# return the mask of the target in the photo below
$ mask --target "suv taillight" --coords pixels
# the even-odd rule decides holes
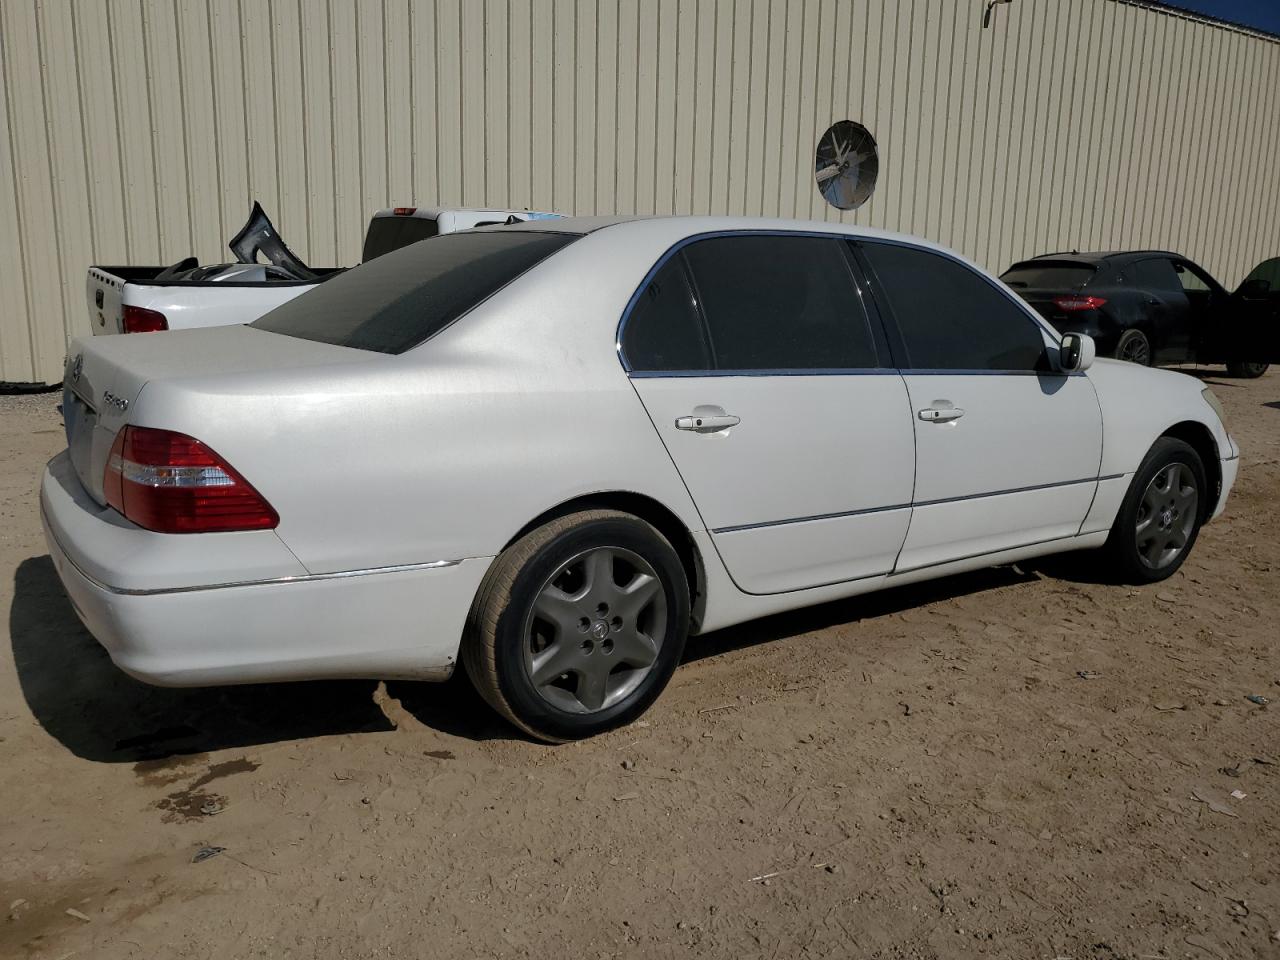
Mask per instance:
[[[125,333],[159,332],[168,330],[167,318],[162,312],[134,306],[126,305],[123,311],[123,325]]]
[[[1070,295],[1055,298],[1053,302],[1059,309],[1070,312],[1094,309],[1102,306],[1107,302],[1104,298],[1082,295]]]
[[[160,429],[126,426],[116,436],[104,473],[105,501],[134,524],[149,530],[166,533],[221,532],[276,528],[280,518],[270,504],[223,459],[200,441],[183,434]]]

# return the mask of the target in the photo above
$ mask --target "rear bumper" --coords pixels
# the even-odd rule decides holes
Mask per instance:
[[[467,612],[491,558],[479,558],[321,575],[288,576],[206,586],[120,587],[126,578],[102,569],[102,557],[88,559],[75,538],[93,538],[96,523],[114,528],[101,533],[118,537],[118,525],[94,517],[96,506],[78,502],[53,475],[57,458],[41,479],[42,522],[51,557],[76,613],[121,669],[142,681],[165,686],[211,685],[343,677],[370,678],[446,679],[454,668]],[[173,536],[136,531],[139,538],[173,540]],[[191,549],[200,550],[195,537],[184,537]]]

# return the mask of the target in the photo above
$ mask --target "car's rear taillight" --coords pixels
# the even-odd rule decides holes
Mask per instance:
[[[116,436],[104,473],[104,492],[107,503],[132,522],[146,529],[166,533],[221,532],[276,528],[280,518],[268,502],[224,460],[200,441],[183,434],[160,429],[126,426]]]
[[[1059,309],[1070,312],[1095,309],[1104,305],[1107,301],[1103,298],[1085,295],[1070,295],[1055,298],[1053,302]]]
[[[169,329],[166,316],[161,312],[135,306],[125,305],[123,312],[123,325],[125,333],[137,333],[165,331]]]

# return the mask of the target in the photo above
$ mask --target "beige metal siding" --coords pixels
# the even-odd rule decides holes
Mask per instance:
[[[919,234],[956,248],[993,270],[1044,250],[1153,246],[1183,251],[1232,285],[1262,256],[1280,253],[1280,42],[1119,0],[1019,0],[995,10],[992,29],[981,30],[983,0],[92,0],[0,0],[0,382],[57,381],[67,337],[89,333],[82,285],[87,264],[168,263],[192,254],[217,263],[255,198],[261,200],[296,251],[318,265],[356,263],[369,211],[396,203],[526,206],[575,213],[744,213],[848,221]],[[813,144],[830,121],[848,117],[866,123],[881,144],[881,180],[873,200],[857,212],[841,214],[823,205],[812,178]]]

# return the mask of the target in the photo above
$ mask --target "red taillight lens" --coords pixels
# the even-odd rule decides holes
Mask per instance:
[[[135,524],[149,530],[167,533],[219,532],[270,529],[278,526],[279,516],[266,500],[217,454],[197,439],[167,430],[127,426],[116,436],[104,474],[104,491],[106,502]]]
[[[398,216],[412,216],[416,211],[417,207],[395,207],[393,210],[393,215]]]
[[[1078,295],[1076,296],[1064,296],[1055,298],[1053,302],[1059,309],[1070,312],[1095,309],[1104,305],[1107,301],[1102,297]]]
[[[164,331],[168,330],[167,318],[161,312],[134,306],[125,305],[123,313],[123,324],[125,333],[136,333]]]

